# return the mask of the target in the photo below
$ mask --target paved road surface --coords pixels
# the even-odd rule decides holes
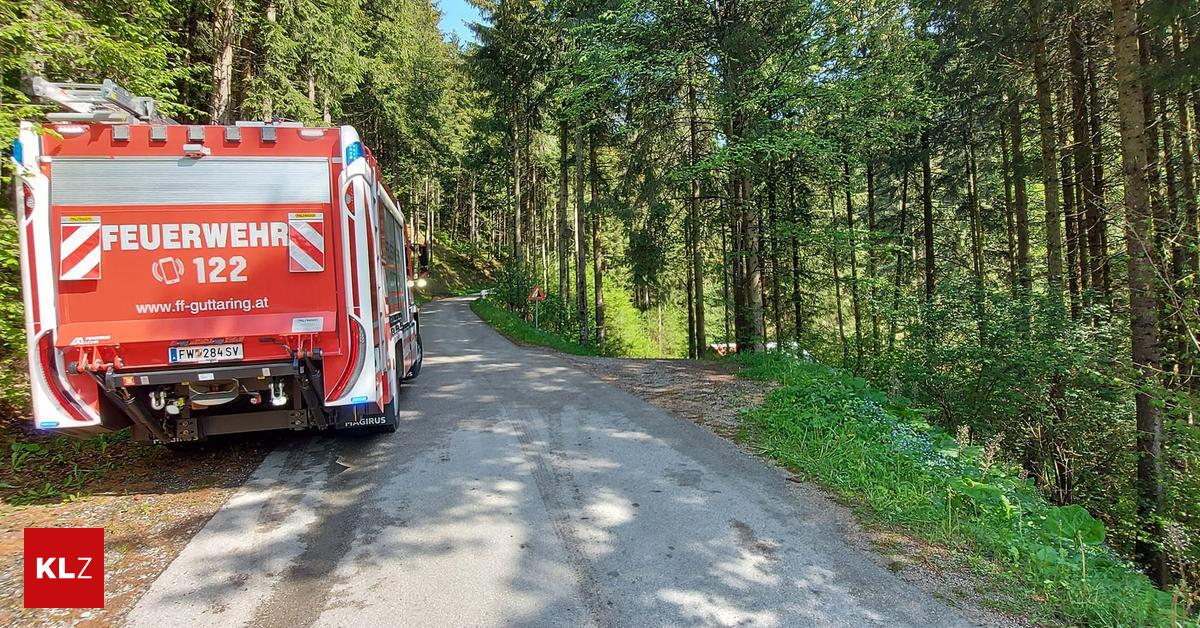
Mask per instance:
[[[753,625],[770,626],[963,625],[959,614],[904,582],[843,541],[837,523],[821,504],[805,503],[777,473],[717,437],[568,366],[546,352],[517,348],[478,320],[461,298],[425,305],[422,326],[427,358],[421,377],[405,391],[401,427],[394,436],[295,438],[270,455],[238,494],[218,512],[153,585],[128,618],[133,626],[516,626]]]

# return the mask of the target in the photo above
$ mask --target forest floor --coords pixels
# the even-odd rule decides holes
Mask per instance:
[[[739,378],[740,365],[728,361],[668,359],[637,359],[560,354],[562,360],[669,413],[690,420],[755,455],[760,455],[742,436],[741,414],[761,403],[774,385],[770,383]],[[996,593],[976,575],[962,558],[945,549],[899,531],[861,525],[852,512],[853,504],[842,503],[831,493],[790,473],[778,465],[759,456],[791,481],[798,498],[826,502],[835,509],[846,539],[875,556],[880,564],[930,595],[962,610],[966,616],[981,624],[997,626],[1023,626],[1032,624],[1020,618],[994,610]]]
[[[0,473],[0,626],[58,625],[107,626],[118,622],[187,543],[252,472],[270,450],[290,433],[245,436],[211,440],[195,451],[179,452],[159,446],[131,442],[123,436],[81,440],[30,433],[13,420],[4,424],[2,437],[13,455]],[[105,578],[106,606],[102,609],[23,609],[23,529],[39,527],[96,527],[105,529]],[[18,452],[30,452],[19,459]]]

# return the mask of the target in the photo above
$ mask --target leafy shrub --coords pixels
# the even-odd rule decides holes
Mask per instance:
[[[23,307],[17,234],[15,221],[10,212],[0,212],[0,418],[10,421],[28,410],[28,396],[27,367],[25,363],[25,345]]]
[[[1041,299],[1020,299],[1006,291],[981,292],[972,278],[944,280],[931,303],[918,298],[908,304],[906,336],[891,353],[885,353],[866,370],[876,381],[891,381],[891,393],[905,396],[925,410],[930,420],[951,431],[967,426],[966,434],[975,441],[997,438],[1005,459],[1021,462],[1024,472],[1054,504],[1079,503],[1098,515],[1109,527],[1110,541],[1122,551],[1129,552],[1140,527],[1134,506],[1135,432],[1131,391],[1123,382],[1123,365],[1110,357],[1127,353],[1122,343],[1122,323],[1099,309],[1073,320],[1059,304]]]
[[[742,357],[750,377],[777,381],[782,385],[769,394],[763,405],[747,413],[747,436],[767,454],[796,471],[858,501],[877,520],[904,527],[915,534],[986,556],[1001,576],[1017,582],[1028,598],[1046,601],[1037,610],[1043,620],[1107,624],[1148,625],[1174,623],[1172,595],[1161,591],[1105,546],[1106,526],[1078,505],[1055,506],[1046,501],[1017,469],[998,458],[994,443],[984,447],[960,443],[943,429],[926,421],[923,413],[902,398],[893,398],[843,371],[777,354]]]

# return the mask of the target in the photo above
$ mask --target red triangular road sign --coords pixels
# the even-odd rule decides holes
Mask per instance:
[[[535,286],[532,290],[529,296],[529,300],[539,301],[546,299],[546,295],[539,286]]]

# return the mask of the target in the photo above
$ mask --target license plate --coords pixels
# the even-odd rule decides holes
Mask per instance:
[[[169,363],[203,363],[243,359],[243,343],[230,343],[228,344],[202,345],[175,347],[169,348]]]

